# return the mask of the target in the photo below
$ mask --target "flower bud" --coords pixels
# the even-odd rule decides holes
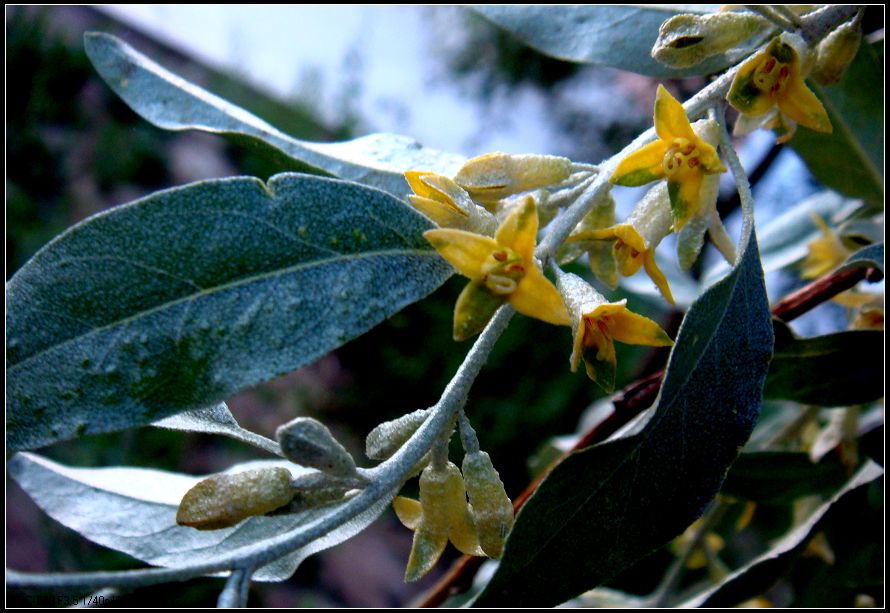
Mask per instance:
[[[652,57],[661,63],[672,68],[687,68],[700,63],[709,57],[722,53],[769,27],[769,23],[761,17],[749,12],[719,12],[703,15],[683,14],[672,17],[664,22],[659,29],[659,34],[651,52]]]
[[[369,433],[366,439],[366,454],[368,458],[375,460],[385,460],[392,456],[414,433],[424,422],[429,414],[429,409],[420,409],[394,420],[388,421],[380,424]]]
[[[420,502],[398,496],[392,503],[400,521],[415,532],[411,553],[407,565],[405,579],[409,582],[416,581],[432,569],[444,550],[449,540],[462,552],[469,555],[482,555],[469,507],[467,503],[465,486],[459,468],[449,461],[443,466],[428,465],[423,471],[419,480]]]
[[[817,48],[817,55],[814,68],[810,76],[817,83],[824,86],[831,85],[838,82],[842,78],[850,64],[857,54],[862,37],[861,30],[858,23],[846,22],[833,31],[820,42]]]
[[[263,515],[289,503],[294,495],[290,480],[292,475],[287,469],[279,467],[250,470],[234,474],[217,474],[201,481],[186,493],[179,506],[176,519],[178,524],[188,526],[201,530],[210,530],[229,527],[251,516]]]
[[[314,419],[307,417],[299,417],[279,427],[276,432],[276,437],[286,458],[297,464],[314,468],[333,475],[346,476],[354,475],[356,471],[354,460],[342,445],[335,439],[326,426]]]
[[[455,182],[466,190],[474,200],[484,203],[491,203],[507,196],[560,183],[569,177],[572,171],[572,162],[568,158],[536,154],[518,155],[497,152],[487,154],[473,158],[465,163],[454,178]]]
[[[504,486],[487,453],[480,451],[466,454],[462,464],[464,482],[472,510],[472,514],[476,528],[481,548],[486,555],[495,559],[500,559],[506,538],[513,524],[513,506],[505,490]]]

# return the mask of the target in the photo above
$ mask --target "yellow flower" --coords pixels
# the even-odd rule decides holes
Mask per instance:
[[[493,235],[497,226],[496,218],[492,213],[475,203],[467,192],[452,180],[447,177],[430,172],[408,171],[405,175],[406,180],[414,193],[408,196],[409,201],[419,211],[441,227],[462,229],[488,235]]]
[[[773,39],[763,51],[752,56],[740,66],[727,95],[728,102],[742,114],[736,131],[746,131],[755,126],[751,121],[762,117],[761,124],[765,127],[774,127],[780,130],[780,143],[791,138],[797,123],[816,131],[830,133],[832,128],[828,115],[820,101],[804,82],[799,49],[804,52],[806,46],[799,37],[786,33]]]
[[[663,86],[659,84],[654,107],[654,123],[659,139],[630,154],[619,163],[610,177],[612,183],[627,186],[640,186],[661,179],[667,180],[674,230],[678,231],[699,208],[701,186],[705,175],[721,173],[727,171],[719,159],[715,147],[704,140],[694,131],[682,106]]]
[[[464,483],[459,468],[449,461],[444,468],[437,468],[432,465],[426,467],[419,478],[420,501],[398,496],[393,500],[393,507],[402,524],[415,532],[411,552],[406,570],[405,581],[412,582],[418,580],[433,568],[450,540],[464,554],[478,556],[483,555],[467,501]]]
[[[533,254],[536,240],[538,221],[534,200],[528,196],[508,216],[498,228],[494,238],[456,229],[436,229],[425,232],[424,236],[440,254],[461,274],[469,278],[470,282],[460,295],[455,308],[454,329],[454,340],[464,340],[481,331],[497,308],[507,301],[519,312],[557,325],[569,325],[569,320],[556,288],[547,280]]]
[[[813,220],[818,227],[822,236],[809,242],[807,246],[808,252],[802,264],[801,279],[815,279],[827,273],[836,268],[845,261],[851,252],[844,245],[837,233],[830,229],[821,217],[814,213]]]
[[[583,358],[588,376],[607,392],[614,391],[616,367],[615,341],[631,344],[657,347],[670,346],[673,342],[659,325],[650,319],[632,312],[626,308],[626,300],[611,303],[577,275],[566,273],[560,275],[558,282],[568,310],[572,317],[573,335],[573,349],[570,360],[573,373]]]
[[[668,189],[663,183],[652,188],[635,206],[624,222],[607,228],[590,230],[584,229],[569,236],[565,242],[601,240],[614,240],[612,251],[619,273],[624,276],[633,275],[642,267],[657,286],[662,295],[671,305],[675,303],[666,278],[657,265],[655,259],[655,249],[664,237],[671,232],[671,211],[668,201]]]

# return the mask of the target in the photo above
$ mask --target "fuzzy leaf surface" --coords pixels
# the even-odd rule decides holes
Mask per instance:
[[[680,70],[669,68],[653,59],[650,54],[662,23],[673,16],[681,14],[710,12],[714,8],[707,5],[686,5],[682,6],[662,5],[631,6],[589,5],[487,5],[473,8],[488,19],[543,54],[569,62],[601,64],[654,77],[672,77],[711,74],[729,66],[743,57],[763,41],[763,36],[756,36],[735,50],[716,55],[693,67]]]
[[[438,288],[453,272],[421,236],[432,225],[408,205],[379,190],[333,179],[290,173],[274,176],[267,184],[252,178],[213,180],[164,191],[95,216],[66,231],[37,254],[7,283],[7,445],[10,450],[33,449],[82,434],[113,431],[147,424],[173,414],[218,403],[238,391],[310,363]]]
[[[431,171],[451,176],[465,160],[459,156],[424,147],[414,139],[394,134],[378,133],[343,142],[331,143],[308,142],[288,136],[249,112],[189,82],[167,70],[116,37],[105,33],[91,32],[85,35],[85,49],[95,68],[107,83],[135,112],[154,125],[167,130],[196,130],[243,138],[263,147],[269,147],[293,160],[334,176],[379,188],[401,197],[411,192],[402,174],[409,169]]]
[[[186,492],[204,478],[150,469],[123,467],[95,468],[75,468],[56,463],[35,454],[19,453],[12,457],[8,466],[10,475],[50,517],[92,541],[155,566],[175,568],[214,562],[218,558],[231,555],[243,548],[260,545],[264,541],[313,523],[338,510],[342,503],[291,514],[252,517],[232,527],[216,530],[203,530],[177,525],[176,516],[179,503]],[[283,581],[290,577],[302,561],[310,555],[343,542],[372,523],[386,507],[385,500],[319,539],[259,569],[253,578],[259,581]],[[312,471],[285,461],[255,461],[233,467],[229,472],[276,466],[287,467],[295,477]]]

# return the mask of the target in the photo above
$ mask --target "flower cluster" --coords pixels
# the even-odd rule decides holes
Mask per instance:
[[[394,499],[393,506],[400,521],[415,533],[406,571],[406,581],[412,582],[419,579],[432,569],[450,541],[459,551],[468,555],[500,558],[506,537],[513,522],[513,506],[486,452],[476,451],[465,456],[462,473],[451,461],[439,467],[434,461],[424,468],[419,481],[419,501],[401,496]]]
[[[543,264],[534,256],[538,230],[593,182],[600,169],[552,156],[491,153],[468,160],[451,179],[431,172],[406,171],[410,203],[440,227],[424,232],[425,239],[468,281],[455,306],[453,332],[456,341],[478,335],[501,305],[509,304],[522,314],[572,329],[570,368],[574,372],[583,360],[587,376],[607,392],[614,391],[617,367],[615,342],[655,347],[670,347],[674,341],[655,321],[627,309],[627,299],[609,300],[582,278],[554,266],[556,284],[545,278]],[[668,304],[675,304],[668,281],[656,261],[656,249],[665,238],[675,233],[679,268],[688,270],[700,255],[705,235],[731,265],[736,261],[735,247],[716,211],[720,177],[726,170],[717,152],[722,129],[714,118],[691,122],[680,102],[659,84],[655,97],[653,120],[657,138],[619,160],[609,176],[606,189],[591,189],[585,215],[569,235],[556,257],[564,265],[586,252],[592,274],[614,290],[618,275],[631,276],[643,268]],[[489,457],[464,441],[467,452],[462,469],[430,452],[421,462],[420,500],[398,497],[392,502],[400,520],[415,533],[405,579],[415,581],[430,570],[450,541],[465,554],[499,558],[513,520],[513,509]],[[779,129],[779,143],[791,138],[798,124],[823,133],[833,129],[823,105],[805,83],[807,49],[800,37],[783,33],[739,65],[726,100],[741,113],[735,129],[739,133],[762,126]],[[680,16],[663,25],[653,58],[684,67],[728,49],[770,26],[760,16],[728,13],[706,17]],[[380,425],[368,437],[369,457],[386,458],[422,424],[427,412],[418,411],[395,421]],[[810,254],[803,264],[803,276],[815,277],[836,266],[848,254],[839,238],[818,219],[822,237],[809,245]],[[824,46],[828,65],[823,79],[837,79],[849,62],[859,26],[852,25],[850,33]],[[616,221],[612,185],[636,187],[654,183],[623,221]],[[863,326],[883,326],[883,311],[870,303],[862,318]]]

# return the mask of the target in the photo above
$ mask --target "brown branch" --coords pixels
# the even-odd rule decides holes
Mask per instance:
[[[555,466],[574,452],[605,440],[652,404],[657,396],[664,374],[663,369],[645,376],[630,384],[612,397],[613,412],[581,436],[572,449],[562,455],[528,485],[522,493],[514,499],[514,511],[517,512]],[[861,280],[878,281],[883,277],[879,270],[869,268],[860,268],[829,274],[808,284],[777,302],[771,309],[772,315],[782,321],[789,322],[842,292],[852,288]],[[475,574],[486,558],[463,556],[453,564],[450,570],[425,594],[417,602],[417,607],[437,607],[454,595],[470,589]]]
[[[880,272],[871,268],[856,268],[826,275],[788,295],[773,306],[772,311],[773,316],[785,322],[789,322],[807,312],[816,306],[853,287],[865,278],[871,281],[879,280],[881,276]]]

